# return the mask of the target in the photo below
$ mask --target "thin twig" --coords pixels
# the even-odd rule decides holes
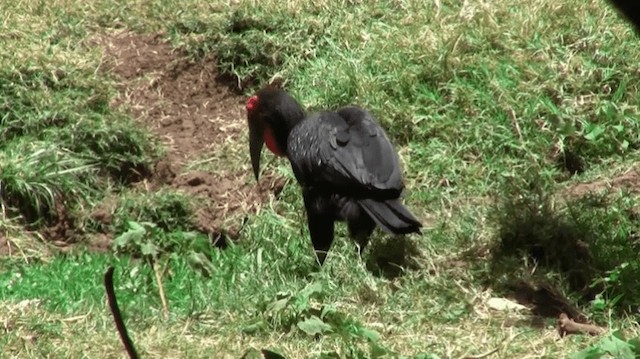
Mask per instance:
[[[160,273],[160,271],[155,263],[152,259],[151,263],[154,273],[157,284],[160,297],[162,303],[163,311],[163,315],[165,320],[168,319],[168,305],[167,301],[161,278],[162,276]]]
[[[523,136],[519,125],[517,119],[515,112],[512,108],[508,110],[509,116],[518,136],[519,139],[522,143]]]

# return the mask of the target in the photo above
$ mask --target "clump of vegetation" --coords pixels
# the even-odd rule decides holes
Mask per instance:
[[[193,220],[194,205],[189,197],[166,189],[151,193],[139,192],[125,192],[113,214],[112,232],[119,234],[114,240],[113,247],[117,253],[131,255],[137,257],[146,257],[155,261],[162,256],[192,254],[199,256],[210,254],[211,242],[207,235],[199,232]]]
[[[248,6],[240,6],[232,11],[223,30],[213,34],[202,44],[214,49],[218,66],[237,79],[242,88],[254,88],[263,84],[279,70],[293,67],[292,62],[298,64],[316,56],[317,52],[322,52],[326,44],[325,29],[326,25],[326,18],[311,18],[302,14],[298,16],[278,8],[267,17]],[[282,41],[282,34],[287,34],[288,41]]]
[[[74,68],[61,60],[42,63],[33,57],[29,62],[2,66],[0,73],[0,105],[4,110],[0,122],[0,168],[0,195],[4,206],[11,216],[19,216],[29,225],[36,225],[56,217],[58,208],[70,209],[82,204],[86,205],[115,185],[128,183],[133,175],[145,174],[159,150],[148,133],[136,127],[126,115],[109,108],[108,103],[112,95],[108,90],[110,85],[102,82],[89,67]]]
[[[267,304],[264,308],[260,308],[262,317],[255,324],[247,326],[242,330],[246,333],[252,333],[258,330],[275,330],[287,332],[291,331],[318,339],[324,336],[332,336],[343,337],[348,344],[344,349],[351,356],[359,357],[361,356],[390,354],[394,353],[379,342],[381,337],[379,333],[365,326],[329,304],[323,304],[324,293],[327,289],[319,282],[313,282],[298,292],[279,293],[276,300]],[[323,353],[324,356],[338,355],[334,353]]]
[[[183,194],[175,192],[169,189],[166,189],[148,193],[135,191],[128,191],[124,193],[117,208],[115,210],[113,216],[114,231],[119,234],[128,229],[128,221],[152,223],[161,230],[168,232],[181,230],[188,231],[194,230],[193,213],[194,205],[190,197]]]
[[[630,359],[637,358],[640,354],[640,337],[625,340],[624,336],[620,331],[616,331],[608,335],[589,347],[570,356],[571,359],[596,359],[613,357],[623,359]]]
[[[166,255],[181,256],[187,256],[193,265],[199,270],[203,270],[210,275],[212,268],[208,255],[211,249],[211,243],[207,236],[194,231],[186,231],[174,230],[170,232],[159,229],[154,223],[129,221],[127,230],[122,232],[119,236],[114,239],[113,246],[115,252],[122,255],[125,254],[138,258],[142,258],[149,263],[153,264],[162,259],[166,259]]]
[[[28,224],[36,224],[41,221],[55,216],[56,205],[62,206],[65,200],[82,200],[95,192],[94,188],[96,171],[95,165],[54,143],[19,141],[10,141],[3,145],[0,155],[0,166],[2,170],[0,177],[1,202],[11,216],[20,215]]]

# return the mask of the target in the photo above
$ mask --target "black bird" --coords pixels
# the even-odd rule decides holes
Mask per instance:
[[[250,137],[250,155],[255,176],[258,181],[261,150],[264,142],[275,155],[288,157],[297,180],[301,186],[311,238],[320,266],[324,261],[334,238],[334,221],[346,221],[350,236],[358,245],[361,255],[377,223],[386,232],[394,234],[420,233],[421,224],[402,204],[399,198],[404,187],[398,157],[385,133],[370,113],[356,106],[343,107],[336,111],[323,111],[307,116],[299,103],[283,90],[267,86],[248,99],[246,105]]]
[[[626,20],[632,23],[636,32],[636,34],[640,34],[640,3],[636,0],[609,0],[610,3],[613,4]]]

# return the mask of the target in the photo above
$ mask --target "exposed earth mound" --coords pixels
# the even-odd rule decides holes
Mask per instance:
[[[102,70],[116,75],[121,81],[119,85],[120,94],[113,106],[123,106],[137,121],[157,135],[167,148],[167,155],[156,164],[151,178],[144,183],[150,191],[164,186],[170,186],[199,198],[200,208],[197,213],[196,223],[199,229],[210,234],[236,238],[243,218],[257,211],[262,203],[271,195],[278,195],[286,181],[267,172],[257,186],[248,165],[246,122],[244,110],[244,98],[233,91],[218,75],[213,56],[193,62],[182,52],[173,48],[161,35],[141,35],[125,31],[119,31],[103,36],[96,41],[104,50],[105,58]]]

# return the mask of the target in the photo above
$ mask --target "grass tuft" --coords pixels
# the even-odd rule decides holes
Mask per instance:
[[[23,224],[35,228],[56,218],[62,211],[74,215],[81,213],[76,208],[89,207],[113,189],[139,179],[149,173],[149,167],[160,152],[150,134],[135,125],[127,115],[114,110],[110,104],[116,94],[113,82],[96,73],[100,63],[97,51],[79,45],[78,40],[86,36],[86,28],[71,17],[62,17],[60,26],[49,27],[40,21],[24,21],[13,15],[7,17],[7,25],[14,24],[0,55],[0,106],[3,110],[0,119],[0,172],[0,195],[6,215],[12,218],[20,218]]]
[[[96,169],[89,161],[79,158],[73,153],[47,142],[39,142],[13,141],[10,146],[5,146],[3,151],[0,155],[0,166],[2,170],[0,179],[3,207],[9,211],[16,210],[29,223],[36,223],[41,220],[49,219],[56,214],[55,207],[63,205],[65,200],[84,200],[86,196],[96,193],[94,189]]]
[[[193,204],[190,198],[183,194],[174,192],[170,190],[166,189],[155,192],[147,192],[131,191],[124,193],[118,207],[114,209],[113,218],[114,230],[119,233],[127,229],[127,221],[148,222],[155,224],[158,228],[167,232],[194,229],[193,216]]]

